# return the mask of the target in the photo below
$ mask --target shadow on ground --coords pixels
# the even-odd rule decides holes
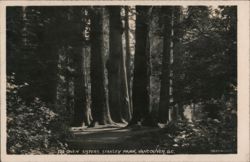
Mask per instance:
[[[149,146],[148,144],[144,146],[140,143],[138,143],[132,138],[139,135],[140,136],[142,136],[146,133],[157,132],[161,129],[159,128],[139,127],[128,127],[130,128],[124,127],[127,125],[121,124],[117,124],[119,125],[105,126],[98,126],[94,128],[83,128],[75,127],[70,130],[73,132],[73,138],[67,141],[70,149],[88,150],[95,149],[101,150],[104,149],[128,149],[143,148],[156,147],[154,146]]]

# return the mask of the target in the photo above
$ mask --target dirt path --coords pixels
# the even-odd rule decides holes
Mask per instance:
[[[139,148],[143,148],[143,144],[141,143],[136,142],[136,138],[135,140],[129,140],[134,137],[132,136],[142,135],[145,133],[151,132],[158,131],[161,129],[159,128],[151,128],[147,127],[143,128],[144,127],[136,128],[125,128],[125,124],[117,124],[119,125],[105,126],[98,126],[94,128],[72,128],[72,131],[75,137],[68,141],[70,149],[79,149],[83,150],[90,149],[100,149],[98,150],[107,149],[126,149]]]

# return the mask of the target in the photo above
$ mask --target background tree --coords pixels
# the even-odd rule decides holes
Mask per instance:
[[[170,92],[170,54],[171,50],[172,32],[172,18],[173,8],[171,7],[162,7],[162,9],[164,20],[163,18],[164,24],[164,33],[163,48],[162,65],[161,84],[160,94],[159,111],[159,122],[164,122],[168,121],[169,116],[169,112]]]
[[[64,105],[58,105],[58,96],[59,80],[62,76],[59,73],[59,56],[66,52],[64,47],[66,43],[65,39],[61,39],[64,32],[63,26],[66,22],[65,15],[65,7],[28,7],[11,7],[7,9],[7,17],[13,20],[18,19],[17,23],[7,24],[8,31],[7,32],[7,49],[11,51],[11,53],[7,52],[7,64],[8,78],[10,77],[12,81],[8,80],[8,82],[14,85],[7,87],[16,87],[15,90],[11,90],[8,94],[7,115],[9,119],[15,118],[15,122],[8,122],[8,129],[10,136],[8,139],[9,152],[14,153],[26,153],[34,150],[45,153],[52,150],[53,144],[63,149],[65,148],[64,144],[62,143],[68,135],[68,129],[69,118],[65,117],[66,112]],[[12,37],[11,33],[20,33],[17,40],[12,42]],[[15,141],[19,143],[21,146],[15,148]],[[40,134],[42,138],[35,135]],[[18,135],[15,138],[12,134]],[[16,50],[11,49],[15,46]],[[13,14],[21,14],[18,16]],[[19,108],[19,112],[15,111]]]
[[[197,103],[205,105],[213,104],[215,108],[214,102],[222,102],[221,98],[229,93],[234,93],[236,92],[232,85],[236,85],[228,79],[236,74],[233,69],[235,69],[237,60],[235,56],[237,52],[233,52],[227,56],[234,56],[233,62],[229,61],[229,57],[225,57],[226,51],[229,51],[228,48],[236,49],[235,43],[235,39],[231,38],[229,40],[230,35],[233,36],[228,31],[230,25],[224,25],[222,19],[227,20],[222,17],[224,9],[220,8],[214,8],[206,6],[190,6],[187,10],[182,23],[183,28],[180,28],[181,34],[178,46],[174,47],[175,51],[175,60],[173,66],[175,72],[174,79],[175,101],[179,104],[189,104],[194,105],[193,108],[196,107],[195,113],[203,109]],[[233,24],[236,24],[235,16],[232,16]],[[223,110],[218,108],[216,108],[217,114]],[[233,25],[234,30],[237,25]],[[234,12],[229,12],[233,15]],[[226,44],[230,46],[225,47]],[[232,9],[234,7],[228,7]],[[224,39],[226,35],[227,39]],[[206,109],[212,111],[212,109]]]
[[[28,102],[34,99],[34,95],[40,97],[49,102],[54,103],[56,98],[56,88],[57,76],[55,75],[57,71],[57,62],[58,56],[57,45],[56,47],[58,41],[51,37],[56,37],[55,27],[59,32],[60,28],[56,26],[56,19],[60,16],[54,13],[54,9],[52,6],[49,11],[44,8],[35,9],[32,7],[24,7],[19,11],[21,14],[19,21],[19,26],[21,30],[20,36],[15,42],[18,42],[18,48],[9,55],[13,55],[6,61],[11,66],[7,66],[7,70],[10,71],[10,70],[16,74],[16,82],[19,83],[27,82],[30,85],[18,93]],[[52,70],[46,71],[48,66]],[[16,29],[15,28],[15,32],[20,32],[20,30]],[[51,18],[52,14],[55,18],[53,19]],[[38,72],[41,75],[37,75]],[[35,21],[37,23],[32,23]],[[51,61],[46,61],[49,59]],[[9,12],[12,14],[13,12]],[[14,23],[14,27],[16,27]],[[45,38],[47,41],[45,42]],[[7,49],[9,48],[7,45]],[[45,50],[45,54],[43,53]],[[47,12],[40,12],[45,11]]]
[[[177,101],[178,97],[176,97],[181,91],[180,89],[176,88],[176,81],[175,79],[176,71],[178,71],[178,69],[179,68],[174,66],[176,59],[175,59],[178,54],[178,53],[182,53],[184,51],[181,51],[182,48],[180,40],[181,40],[183,32],[182,31],[182,16],[183,18],[182,12],[183,8],[180,6],[174,6],[173,9],[173,49],[173,61],[171,66],[173,75],[171,79],[172,79],[172,85],[173,111],[173,120],[181,119],[183,116],[183,112],[182,105],[183,105],[181,101]],[[175,69],[176,67],[177,69]]]

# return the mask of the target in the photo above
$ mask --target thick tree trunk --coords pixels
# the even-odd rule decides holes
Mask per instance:
[[[125,40],[126,52],[124,53],[122,53],[121,60],[121,64],[120,62],[121,68],[121,97],[122,111],[122,115],[125,120],[128,121],[131,119],[131,106],[129,89],[129,85],[128,72],[130,69],[130,52],[129,41],[129,37],[128,17],[128,6],[126,6],[125,9]],[[122,37],[121,38],[122,40]],[[129,74],[130,76],[130,73]]]
[[[105,89],[105,85],[104,66],[105,68],[104,59],[104,50],[103,29],[103,14],[104,10],[102,7],[98,7],[93,10],[91,14],[91,68],[91,87],[92,109],[92,114],[93,120],[90,126],[94,126],[96,122],[97,122],[102,125],[107,124],[111,124],[112,122],[110,115],[107,94]]]
[[[75,67],[74,84],[74,120],[73,125],[76,126],[80,126],[84,123],[83,122],[87,125],[89,124],[88,117],[89,119],[89,114],[87,114],[87,98],[85,86],[85,77],[84,70],[85,72],[84,65],[84,56],[85,54],[83,48],[83,39],[81,36],[82,30],[81,25],[85,23],[81,21],[80,16],[82,15],[81,8],[76,8],[78,9],[72,10],[73,14],[78,15],[77,17],[71,18],[71,24],[73,27],[72,31],[69,33],[71,33],[71,37],[72,39],[70,43],[72,44],[73,59]]]
[[[172,27],[171,23],[172,19],[172,7],[162,7],[162,9],[164,17],[164,34],[163,47],[162,66],[161,83],[160,94],[159,113],[159,122],[164,123],[168,121],[169,114],[170,88],[170,62],[171,42],[171,37]]]
[[[110,110],[112,119],[116,122],[124,122],[124,121],[122,117],[122,107],[123,107],[121,98],[123,97],[121,93],[121,81],[122,77],[121,76],[123,71],[121,68],[121,60],[120,62],[122,55],[122,32],[123,32],[120,13],[120,7],[116,6],[111,6],[113,7],[109,7],[110,25],[110,54],[107,62],[108,76],[109,101]]]
[[[142,125],[149,126],[155,126],[155,124],[151,116],[150,111],[150,101],[149,97],[150,89],[150,54],[149,50],[148,31],[149,30],[148,25],[148,15],[149,7],[147,7],[137,6],[136,9],[137,13],[136,20],[136,36],[135,55],[134,74],[132,94],[133,110],[132,120],[129,122],[128,126],[136,124],[138,124],[138,122],[142,122]]]
[[[130,43],[130,39],[129,35],[130,31],[129,22],[129,6],[125,6],[125,38],[126,54],[126,65],[127,79],[128,89],[129,97],[130,107],[130,111],[132,112],[131,91],[131,58]]]

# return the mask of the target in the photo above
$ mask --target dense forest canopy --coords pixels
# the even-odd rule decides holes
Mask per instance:
[[[198,122],[215,120],[232,138],[236,147],[237,77],[237,6],[232,6],[92,6],[21,6],[17,7],[7,7],[7,98],[8,153],[22,153],[32,152],[37,145],[47,148],[67,147],[62,140],[69,138],[68,127],[95,127],[99,125],[115,125],[119,123],[125,123],[129,128],[137,125],[149,127],[159,127],[159,124]],[[186,114],[187,110],[191,110],[192,113]],[[30,141],[31,137],[35,139]]]

